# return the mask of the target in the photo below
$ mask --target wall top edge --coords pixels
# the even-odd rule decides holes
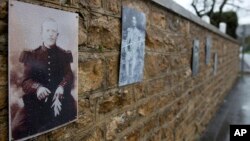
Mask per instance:
[[[151,0],[155,3],[177,14],[178,14],[183,17],[199,25],[208,29],[217,34],[218,34],[223,37],[238,44],[240,43],[237,40],[222,32],[216,27],[212,25],[207,23],[200,18],[184,8],[175,2],[171,0]]]

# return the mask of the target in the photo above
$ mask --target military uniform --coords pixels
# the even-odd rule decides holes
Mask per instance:
[[[127,77],[131,77],[127,80],[132,80],[132,82],[135,82],[139,80],[137,79],[140,79],[141,72],[142,66],[142,62],[141,60],[144,53],[143,46],[144,41],[141,32],[136,28],[128,28],[127,33],[126,43],[127,43],[125,48],[126,56],[126,62],[127,64],[126,69]],[[140,73],[138,74],[139,71]]]
[[[30,135],[47,130],[72,120],[76,118],[76,105],[74,100],[71,94],[71,90],[74,79],[70,64],[74,60],[70,51],[66,51],[55,45],[56,46],[51,47],[50,49],[44,46],[41,46],[34,50],[30,51],[23,51],[20,57],[20,62],[24,63],[24,75],[22,85],[23,91],[26,93],[23,97],[24,104],[24,108],[26,113],[25,125],[27,129],[26,135]],[[53,102],[52,100],[55,92],[59,85],[64,88],[63,99],[59,101],[62,103],[62,109],[59,116],[55,117],[53,108],[51,108]],[[42,100],[38,100],[36,92],[40,85],[41,86],[48,88],[51,92],[47,98]]]

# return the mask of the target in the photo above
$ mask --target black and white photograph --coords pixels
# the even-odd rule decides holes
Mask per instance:
[[[192,62],[192,72],[193,76],[197,75],[199,70],[199,49],[200,51],[199,44],[199,40],[195,39],[194,41],[193,39],[193,47]]]
[[[211,55],[211,51],[212,43],[211,36],[207,36],[206,41],[205,48],[206,46],[206,50],[205,54],[206,52],[206,58],[205,59],[207,66],[210,62]]]
[[[145,14],[134,9],[127,7],[123,7],[122,16],[122,37],[121,52],[120,63],[119,82],[119,86],[121,86],[138,82],[142,81],[143,77],[144,60],[145,48],[145,37],[146,19]]]
[[[216,52],[214,55],[214,65],[213,74],[216,75],[217,74],[217,70],[218,60],[218,56]]]
[[[9,140],[25,140],[42,134],[63,126],[77,120],[78,82],[77,74],[78,68],[78,14],[35,5],[17,1],[9,1],[9,35],[8,39],[9,45],[9,99]]]

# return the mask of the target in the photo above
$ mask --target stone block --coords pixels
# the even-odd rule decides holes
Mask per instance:
[[[182,109],[181,110],[176,116],[176,117],[173,122],[174,127],[177,127],[181,125],[185,122],[185,118],[191,114],[193,112],[188,112],[188,109],[185,107]]]
[[[166,107],[166,109],[165,107],[159,115],[159,125],[165,125],[163,124],[171,122],[174,118],[174,113],[172,112],[171,114],[171,108],[170,107]]]
[[[121,98],[122,104],[123,107],[133,104],[134,104],[135,100],[135,95],[133,90],[133,86],[131,85],[127,87],[119,92],[121,96],[122,100]]]
[[[154,51],[161,52],[165,52],[167,44],[168,45],[171,47],[175,47],[174,46],[170,46],[173,44],[168,44],[168,42],[172,43],[173,41],[173,40],[166,38],[165,39],[166,33],[158,28],[152,27],[154,26],[149,26],[148,28],[147,26],[146,33],[146,42],[145,40],[146,45],[146,49],[148,49]]]
[[[107,126],[106,139],[109,140],[114,140],[116,138],[117,130],[117,129],[119,125],[120,124],[124,123],[124,118],[122,117],[114,117],[109,123]]]
[[[84,22],[81,20],[79,20],[79,24],[78,39],[78,45],[85,45],[87,41],[87,31],[85,25],[84,27]]]
[[[3,141],[8,140],[8,128],[7,124],[0,124],[0,130],[1,132],[0,136],[0,140]],[[7,123],[7,121],[3,121],[6,123]]]
[[[2,86],[0,86],[0,110],[7,107],[8,101],[8,97],[7,99],[8,95],[8,92],[6,88]]]
[[[191,30],[190,31],[191,37],[196,38],[194,37],[199,37],[199,34],[202,33],[202,27],[198,26],[196,26],[198,25],[194,23],[190,23],[190,28]]]
[[[7,85],[8,84],[7,79],[8,81],[8,76],[7,69],[8,71],[7,64],[7,57],[2,55],[0,55],[0,75],[1,73],[0,78],[0,85]]]
[[[161,139],[161,130],[159,130],[155,132],[145,141],[160,141]]]
[[[104,124],[100,124],[99,126],[87,128],[90,130],[86,131],[82,131],[77,133],[77,132],[70,138],[67,140],[82,141],[103,141],[105,140],[104,133]]]
[[[105,0],[106,4],[106,10],[110,12],[115,15],[121,15],[121,8],[122,8],[121,4],[121,0]]]
[[[177,55],[173,56],[171,56],[170,61],[169,59],[171,70],[174,71],[175,71],[181,68],[182,67],[183,67],[181,60],[181,56]]]
[[[7,5],[8,1],[6,0],[2,0],[0,3],[0,19],[7,19],[8,13],[7,11],[8,7],[8,3]]]
[[[185,126],[181,126],[177,128],[175,130],[175,140],[185,140]]]
[[[63,128],[60,128],[51,132],[45,134],[41,136],[36,137],[36,140],[41,141],[57,140],[65,140],[70,137],[70,133],[69,135],[68,130],[66,130],[66,127],[61,127]]]
[[[157,97],[153,97],[149,99],[147,100],[149,101],[147,101],[143,104],[140,106],[139,105],[138,111],[139,115],[144,116],[142,117],[148,116],[153,113],[155,109],[158,109],[158,104],[159,98]]]
[[[162,133],[161,135],[163,136],[161,136],[162,140],[173,141],[174,139],[174,129],[171,123],[170,125],[161,129]]]
[[[158,57],[156,63],[160,64],[159,65],[158,69],[159,67],[159,72],[163,74],[169,73],[171,69],[170,66],[170,62],[171,58],[170,60],[171,56],[169,55],[158,55]]]
[[[113,87],[118,85],[119,68],[119,65],[118,56],[113,56],[106,59],[106,64],[107,72],[106,70],[107,76],[107,86],[109,87]]]
[[[103,97],[101,97],[97,98],[97,108],[96,108],[98,119],[101,118],[102,118],[103,114],[106,114],[114,110],[117,110],[126,106],[131,105],[135,101],[133,92],[133,88],[134,87],[130,86],[129,87],[122,89],[121,90],[112,92],[108,91],[105,93]]]
[[[176,39],[179,39],[174,36],[169,35],[171,34],[166,34],[166,36],[164,36],[164,41],[166,45],[164,47],[164,51],[169,53],[172,52],[170,53],[174,53],[179,52],[177,51],[181,49],[176,45],[180,45],[178,44],[177,43]],[[183,41],[182,42],[183,44]]]
[[[5,24],[5,22],[0,20],[0,34],[6,33],[8,30],[8,26],[6,22]]]
[[[79,97],[78,100],[78,108],[79,106],[78,114],[77,127],[79,128],[83,128],[94,123],[95,121],[95,114],[92,107],[90,107],[94,105],[91,105],[90,100],[87,98],[83,98]]]
[[[115,139],[117,134],[122,133],[122,132],[133,124],[136,124],[136,118],[138,115],[136,111],[137,110],[129,110],[124,112],[120,114],[118,114],[116,115],[111,117],[109,121],[108,119],[108,123],[106,129],[107,129],[106,132],[106,138],[107,140],[111,140]]]
[[[90,7],[97,8],[101,8],[102,6],[102,0],[87,0]]]
[[[98,112],[101,113],[106,113],[111,111],[115,109],[120,105],[121,105],[121,101],[122,103],[121,98],[122,100],[121,96],[116,95],[112,95],[114,96],[111,96],[100,101],[99,104]]]
[[[96,14],[92,14],[88,30],[87,46],[98,49],[101,51],[117,50],[120,48],[121,42],[121,30],[120,23],[119,19],[109,17]]]
[[[89,60],[81,61],[80,60],[79,67],[78,77],[79,79],[79,92],[80,94],[87,91],[90,91],[98,89],[102,87],[104,82],[104,64],[102,60],[100,59],[87,59]]]
[[[188,99],[185,99],[183,98],[177,101],[178,102],[173,103],[170,105],[164,108],[162,113],[160,114],[159,123],[160,125],[164,125],[166,123],[174,121],[177,115],[180,113],[182,109],[184,109],[185,104],[187,103]]]
[[[156,79],[158,80],[153,80],[148,83],[148,95],[153,95],[158,94],[164,91],[165,89],[165,83],[164,79]]]
[[[150,132],[151,132],[156,128],[160,126],[158,122],[158,117],[156,116],[152,116],[154,117],[151,117],[148,121],[144,122],[144,125],[141,130],[141,134],[145,136],[148,136]]]
[[[140,101],[141,99],[146,97],[147,93],[147,87],[146,83],[137,83],[139,84],[135,84],[134,87],[134,91],[135,99],[136,101]]]
[[[138,141],[140,138],[140,131],[139,130],[135,130],[129,133],[130,134],[125,135],[122,141]]]
[[[1,45],[0,49],[2,50],[6,49],[7,50],[6,44],[7,46],[8,43],[8,37],[7,36],[9,35],[5,34],[0,34],[0,47]],[[5,47],[6,47],[6,48],[5,49]]]
[[[92,133],[83,140],[90,141],[104,141],[104,134],[103,130],[99,129],[101,128],[97,128],[92,132],[90,132]]]
[[[156,26],[162,30],[166,30],[167,24],[167,20],[166,16],[165,12],[166,14],[165,10],[160,9],[155,7],[153,7],[150,14],[149,21],[150,19],[150,24],[154,25],[155,26]]]
[[[179,17],[175,15],[172,16],[174,17],[169,17],[168,23],[169,27],[168,26],[168,31],[173,33],[174,34],[185,35],[189,35],[191,27],[190,29],[190,22],[187,20]]]
[[[159,74],[158,63],[155,62],[156,59],[157,61],[158,56],[153,54],[147,54],[146,52],[145,56],[144,69],[144,77],[145,75],[144,79],[146,79],[146,80],[154,77],[158,75]]]
[[[159,108],[162,108],[170,104],[175,100],[176,96],[175,97],[174,93],[171,92],[167,94],[163,94],[159,95],[160,98],[158,102],[159,106]]]

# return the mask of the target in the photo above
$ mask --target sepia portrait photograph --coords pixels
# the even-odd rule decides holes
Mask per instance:
[[[122,18],[122,37],[121,52],[120,63],[119,82],[119,86],[121,86],[138,82],[142,81],[143,77],[144,60],[145,48],[145,37],[146,19],[145,14],[134,9],[126,7],[123,7]]]
[[[206,39],[205,49],[206,51],[206,56],[205,60],[207,61],[205,61],[207,65],[210,63],[211,53],[211,49],[212,43],[211,36],[208,36]]]
[[[9,126],[9,140],[25,140],[50,131],[77,120],[77,106],[78,96],[77,92],[78,86],[77,70],[78,66],[78,14],[35,5],[16,1],[9,1],[9,36],[8,40],[9,44]]]
[[[192,63],[192,73],[193,75],[197,75],[199,70],[199,49],[200,51],[199,46],[199,40],[195,39],[193,42],[193,48]]]

